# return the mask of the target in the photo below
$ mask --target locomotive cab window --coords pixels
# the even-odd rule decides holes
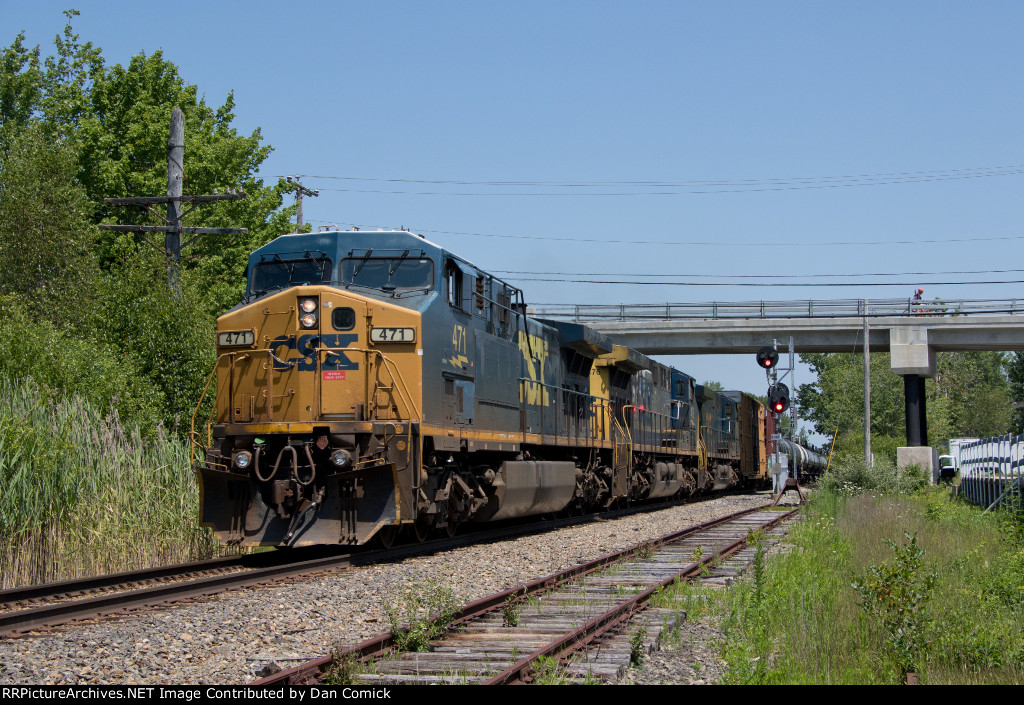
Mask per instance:
[[[445,267],[445,281],[447,300],[449,304],[461,310],[463,309],[463,273],[454,260],[448,260]]]
[[[433,262],[429,259],[402,254],[394,257],[372,257],[368,256],[347,258],[341,261],[341,283],[348,285],[355,285],[390,292],[422,289],[427,290],[433,287]]]
[[[319,258],[285,259],[279,258],[258,263],[252,273],[250,295],[260,295],[274,290],[297,286],[313,284],[331,281],[333,272],[331,259]]]

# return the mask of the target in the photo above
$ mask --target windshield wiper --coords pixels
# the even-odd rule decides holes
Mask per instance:
[[[357,276],[359,272],[368,260],[373,252],[372,248],[366,251],[366,253],[363,257],[358,265],[353,272],[351,277],[353,282]]]

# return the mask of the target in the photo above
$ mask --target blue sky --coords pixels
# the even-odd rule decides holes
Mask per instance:
[[[263,169],[264,178],[297,173],[321,195],[305,201],[305,218],[315,225],[410,228],[519,284],[536,304],[907,297],[916,283],[1024,279],[1020,273],[877,276],[907,272],[961,272],[1024,268],[1022,123],[1021,65],[1024,3],[1016,2],[561,2],[191,2],[164,3],[78,1],[75,31],[102,48],[108,63],[127,62],[135,53],[161,50],[214,106],[234,90],[238,130],[259,128],[275,150]],[[20,29],[47,54],[64,23],[64,2],[0,2],[0,42],[7,46]],[[612,286],[533,281],[550,273],[592,275],[704,274],[707,282],[730,284],[727,274],[787,276],[759,286]],[[671,358],[667,361],[701,378],[763,394],[764,376],[751,358]],[[1022,285],[948,285],[925,285],[927,298],[1017,297]],[[798,278],[806,275],[868,274],[856,286],[786,287],[777,284],[851,281]]]

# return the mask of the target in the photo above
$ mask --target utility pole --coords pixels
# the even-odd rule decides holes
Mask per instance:
[[[863,328],[864,342],[863,346],[864,354],[864,392],[865,404],[864,411],[865,415],[864,424],[864,445],[865,463],[869,468],[872,464],[871,459],[871,406],[870,395],[871,391],[870,382],[870,345],[869,338],[870,334],[868,312],[868,299],[864,300],[864,317]]]
[[[309,189],[303,186],[300,181],[301,175],[286,176],[287,183],[293,183],[293,178],[296,189],[297,219],[297,231],[301,230],[303,223],[303,213],[302,200],[303,196],[316,197],[319,195],[318,189]]]
[[[240,200],[246,196],[243,192],[197,196],[183,196],[184,120],[182,111],[177,107],[172,111],[168,145],[168,179],[166,196],[148,197],[104,198],[104,203],[122,206],[138,206],[164,221],[165,225],[156,226],[134,225],[99,225],[100,230],[141,233],[146,242],[165,254],[168,261],[168,287],[176,293],[179,289],[181,251],[203,234],[247,234],[247,228],[219,228],[185,227],[181,225],[183,218],[191,213],[200,203],[227,200]],[[152,242],[145,234],[151,232],[165,232],[165,241],[163,249]],[[166,204],[166,217],[162,216],[150,206]],[[195,235],[183,245],[180,238],[182,233]],[[183,202],[195,203],[188,211],[182,212]]]

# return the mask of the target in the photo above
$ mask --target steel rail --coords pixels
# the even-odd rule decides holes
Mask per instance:
[[[43,584],[11,588],[0,591],[0,608],[7,608],[12,605],[63,596],[69,597],[93,591],[120,587],[143,582],[179,578],[186,574],[214,570],[221,570],[237,567],[245,567],[243,561],[246,556],[232,556],[206,560],[193,563],[149,568],[136,571],[123,572]]]
[[[484,685],[503,685],[529,682],[533,662],[545,656],[561,660],[567,658],[570,654],[583,648],[596,639],[631,619],[637,613],[643,610],[652,597],[681,578],[689,578],[700,573],[705,566],[737,552],[747,545],[747,537],[742,537],[713,553],[687,565],[673,576],[667,578],[591,620],[571,633],[567,634],[536,651],[501,673],[485,681]],[[797,508],[779,516],[765,524],[763,528],[771,528],[797,513]],[[739,517],[731,516],[730,521]]]
[[[242,572],[210,576],[189,581],[151,587],[48,605],[0,614],[0,636],[9,636],[45,627],[50,627],[75,620],[86,619],[129,610],[160,605],[192,598],[207,596],[229,589],[250,586],[349,565],[349,556],[336,556]]]
[[[510,597],[521,598],[548,592],[572,580],[601,570],[634,554],[643,545],[655,548],[681,540],[762,510],[762,506],[737,512],[671,533],[654,540],[645,542],[597,558],[567,569],[496,593],[468,604],[454,612],[448,629],[456,629],[472,620],[502,608]],[[255,681],[250,685],[259,686],[317,683],[332,666],[353,659],[365,661],[382,658],[396,649],[396,641],[392,632],[383,632],[359,643],[336,652],[295,666]],[[548,652],[546,646],[508,669],[518,673],[528,668],[530,663]],[[698,573],[704,565],[721,557],[717,551],[687,567]],[[764,526],[773,526],[796,513],[797,509],[776,517]],[[660,586],[656,586],[628,602],[636,603],[648,593],[647,599],[657,591]],[[570,643],[581,639],[574,632],[558,641]],[[746,542],[744,538],[729,545],[735,552]],[[587,623],[593,629],[600,625]],[[440,615],[433,615],[430,620],[438,619]],[[673,582],[678,576],[673,576],[668,582]],[[610,616],[606,621],[616,619]]]
[[[338,567],[390,561],[468,545],[536,533],[540,527],[544,531],[642,512],[661,510],[694,501],[690,499],[639,506],[591,515],[550,520],[543,523],[491,528],[465,535],[397,546],[386,550],[373,550],[294,562],[295,555],[285,551],[276,552],[271,560],[286,562],[269,566],[245,566],[243,561],[256,559],[253,555],[216,559],[194,563],[10,589],[0,593],[0,606],[9,607],[17,603],[64,597],[100,589],[127,588],[122,591],[0,613],[0,637],[11,636],[44,627],[52,627],[76,620],[92,618],[132,609],[163,605],[186,599],[211,595],[231,589],[265,583]],[[132,584],[154,580],[168,580],[204,570],[223,570],[231,567],[247,567],[247,570],[143,588],[132,588]],[[296,554],[310,549],[293,549]]]

